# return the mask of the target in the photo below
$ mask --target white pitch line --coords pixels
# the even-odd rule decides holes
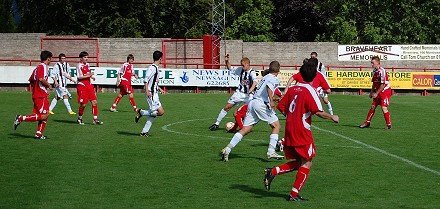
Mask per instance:
[[[161,127],[162,129],[162,130],[177,134],[179,134],[191,136],[203,137],[208,138],[227,139],[231,139],[231,137],[210,136],[195,134],[182,132],[176,131],[169,129],[169,127],[175,125],[190,122],[198,121],[203,120],[207,120],[205,119],[192,119],[190,120],[181,121],[177,122],[168,124]],[[358,149],[363,147],[355,146],[342,146],[324,145],[320,145],[318,146],[335,147],[350,148],[354,148]],[[248,138],[244,138],[241,140],[248,141],[257,142],[261,142],[265,143],[269,141],[265,140],[261,140]]]
[[[313,126],[313,128],[321,131],[326,132],[331,134],[342,138],[348,140],[352,142],[363,146],[370,149],[374,150],[383,154],[394,158],[402,161],[418,168],[435,174],[440,176],[440,172],[427,167],[423,166],[412,161],[394,154],[393,154],[381,149],[365,143],[355,139],[348,137],[332,131],[317,127],[318,126]]]

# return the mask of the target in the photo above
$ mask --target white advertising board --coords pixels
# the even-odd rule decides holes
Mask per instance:
[[[383,60],[440,60],[440,45],[338,45],[338,61],[370,61],[373,56],[379,56]]]

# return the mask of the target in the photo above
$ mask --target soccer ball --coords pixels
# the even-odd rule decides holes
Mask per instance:
[[[235,125],[235,123],[231,122],[227,122],[225,127],[227,131],[230,131]]]

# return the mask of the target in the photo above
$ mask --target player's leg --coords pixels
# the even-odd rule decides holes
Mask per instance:
[[[292,190],[290,192],[289,201],[302,201],[307,200],[300,196],[299,197],[299,193],[303,187],[307,180],[312,164],[312,159],[301,158],[301,165],[298,169],[295,180],[293,184]]]
[[[280,175],[291,172],[297,170],[301,164],[300,163],[300,157],[295,150],[295,148],[291,146],[285,146],[284,150],[285,155],[287,160],[288,158],[288,162],[272,168],[267,168],[264,170],[265,174],[264,183],[266,189],[270,191],[270,186],[271,182],[275,177],[276,175]]]
[[[391,129],[392,127],[390,117],[390,113],[388,109],[388,108],[390,101],[390,97],[386,95],[383,95],[381,99],[382,100],[381,103],[382,112],[383,112],[386,123],[386,129]]]
[[[140,135],[145,137],[149,137],[149,132],[153,123],[153,122],[157,115],[158,116],[162,116],[164,113],[164,109],[162,106],[157,93],[154,93],[151,99],[150,97],[148,101],[150,108],[149,112],[148,110],[143,113],[148,112],[152,114],[153,115],[148,115],[148,117],[143,129]]]
[[[123,96],[122,94],[119,94],[115,99],[113,104],[112,105],[110,109],[111,112],[118,112],[116,109],[116,108],[120,101]]]
[[[229,132],[236,132],[237,128],[239,127],[241,130],[243,127],[243,118],[242,116],[238,114],[238,110],[235,110],[234,112],[234,116],[235,122],[234,127],[229,130]]]
[[[268,122],[272,129],[271,135],[270,135],[269,139],[269,143],[268,147],[267,154],[268,159],[273,158],[277,159],[281,159],[285,157],[276,153],[275,150],[276,146],[278,142],[279,134],[281,127],[281,126],[278,119],[274,113],[274,118],[269,118]],[[276,119],[276,121],[272,122],[272,121]]]
[[[366,120],[364,123],[359,126],[359,128],[366,128],[370,127],[370,124],[373,117],[375,113],[375,110],[377,106],[378,102],[379,102],[381,101],[377,98],[375,98],[372,103],[371,107],[367,115]]]
[[[131,84],[128,88],[127,92],[128,92],[130,104],[132,105],[134,111],[136,112],[137,110],[136,101],[135,103],[133,92],[133,91]]]
[[[326,104],[329,114],[331,115],[335,114],[333,112],[333,109],[331,103],[328,98],[328,94],[327,93],[323,93],[323,96],[321,97],[324,103]]]
[[[91,100],[92,107],[93,123],[93,124],[98,125],[102,125],[103,123],[103,122],[98,120],[98,103],[96,99],[96,95],[94,100]]]
[[[54,109],[56,105],[58,100],[62,97],[60,89],[60,87],[56,88],[55,89],[55,96],[53,100],[52,100],[50,105],[49,108],[49,113],[51,114],[55,114],[52,110]]]
[[[215,130],[219,128],[219,125],[223,119],[227,114],[230,109],[234,106],[235,106],[236,103],[227,103],[225,107],[222,109],[221,110],[217,118],[215,123],[210,126],[209,128],[211,131]]]
[[[69,93],[67,89],[68,88],[62,88],[62,91],[61,98],[63,98],[64,105],[65,105],[67,110],[69,114],[74,115],[77,113],[73,112],[71,106],[69,102]]]
[[[86,94],[87,92],[81,89],[77,89],[77,101],[79,105],[78,112],[78,118],[77,120],[78,124],[83,125],[84,125],[83,120],[83,116],[86,105],[88,101],[88,98]]]

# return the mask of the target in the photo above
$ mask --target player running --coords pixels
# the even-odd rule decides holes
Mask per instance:
[[[50,74],[50,77],[54,80],[55,90],[55,97],[52,101],[49,108],[49,113],[51,114],[55,114],[52,110],[54,109],[57,103],[57,101],[63,98],[64,105],[66,106],[67,110],[70,115],[75,115],[76,113],[72,111],[71,104],[70,106],[69,100],[70,94],[67,88],[67,79],[75,83],[75,81],[71,76],[69,70],[70,72],[70,65],[65,61],[66,59],[66,55],[62,53],[60,54],[59,55],[59,62],[58,62],[54,65],[52,70]]]
[[[280,129],[280,124],[277,116],[274,110],[275,104],[273,98],[274,93],[275,89],[279,86],[280,81],[277,77],[280,71],[280,65],[278,61],[271,61],[269,68],[269,74],[263,77],[256,90],[255,96],[253,98],[249,103],[248,111],[244,120],[242,129],[234,135],[230,142],[226,147],[221,150],[221,156],[223,161],[228,161],[228,157],[231,151],[242,139],[245,136],[252,130],[253,126],[261,120],[265,121],[271,126],[272,130],[269,144],[267,154],[268,159],[272,158],[279,159],[285,158],[274,151],[278,141],[278,136]]]
[[[135,122],[137,123],[142,116],[148,116],[146,123],[140,134],[140,136],[146,137],[150,137],[149,131],[155,118],[164,114],[164,110],[159,99],[159,91],[163,94],[166,92],[158,86],[159,80],[159,70],[158,66],[161,64],[163,53],[159,51],[155,51],[153,54],[153,60],[154,60],[153,64],[148,67],[145,78],[144,77],[146,99],[150,108],[149,110],[145,110],[139,109],[136,111]]]
[[[250,66],[250,62],[249,58],[245,57],[246,58],[241,59],[241,67],[231,67],[229,60],[229,54],[225,55],[225,60],[227,69],[231,71],[233,75],[238,75],[240,83],[234,94],[230,98],[227,103],[225,107],[221,110],[215,123],[210,126],[209,130],[213,131],[218,129],[221,121],[226,116],[228,112],[234,105],[238,105],[242,102],[247,103],[253,98],[254,90],[258,83],[258,79],[256,73]]]
[[[358,127],[365,128],[370,127],[371,120],[374,115],[376,107],[379,105],[382,107],[382,111],[386,122],[386,128],[387,130],[392,128],[389,110],[388,112],[388,107],[390,103],[390,98],[392,93],[388,76],[385,69],[380,66],[380,58],[377,56],[373,56],[371,62],[373,69],[372,83],[373,82],[369,97],[374,99],[373,101],[365,122]]]
[[[330,84],[327,80],[323,74],[318,71],[311,85],[321,97],[325,103],[326,99],[325,101],[326,95],[327,95],[331,93],[331,89]],[[298,83],[303,82],[303,77],[302,79],[301,73],[297,73],[291,77],[288,81],[286,88],[284,90],[284,94],[286,94],[289,87],[292,83],[294,80]],[[309,63],[315,66],[318,65],[318,60],[314,58],[309,58],[311,59],[306,59],[302,62],[305,63]],[[333,112],[331,108],[328,109],[330,114],[333,115]]]
[[[78,103],[80,104],[78,113],[78,117],[77,121],[79,125],[84,125],[83,120],[83,114],[87,103],[90,101],[92,105],[93,124],[102,126],[103,122],[98,120],[98,106],[97,97],[95,91],[94,86],[91,82],[91,80],[95,80],[94,73],[90,69],[88,62],[87,64],[88,58],[88,53],[84,51],[79,54],[80,61],[76,68],[78,82],[77,83],[77,87]]]
[[[115,98],[114,102],[110,109],[111,112],[117,112],[116,107],[120,101],[120,100],[123,96],[128,94],[129,96],[129,100],[135,112],[137,109],[135,101],[133,95],[131,81],[131,77],[133,76],[137,79],[139,79],[137,75],[133,73],[133,69],[134,69],[132,64],[134,61],[134,56],[130,53],[127,57],[127,62],[122,65],[117,75],[117,81],[116,86],[120,86],[120,91],[119,95]]]
[[[324,103],[325,104],[326,104],[328,111],[331,115],[333,115],[333,111],[331,102],[329,101],[328,96],[329,93],[320,89],[316,91],[318,92],[318,94]],[[317,62],[317,66],[316,68],[318,72],[320,72],[326,79],[326,69],[325,65],[321,62],[319,62],[317,58],[318,56],[317,52],[313,52],[310,54],[311,58],[315,58]]]
[[[306,200],[298,194],[306,182],[312,164],[312,160],[315,155],[315,148],[314,141],[311,130],[312,116],[314,113],[319,117],[326,119],[330,119],[337,123],[340,121],[337,115],[331,115],[323,111],[322,105],[314,88],[310,85],[317,73],[315,65],[307,63],[300,68],[300,72],[304,80],[288,90],[286,95],[281,99],[277,107],[286,116],[284,151],[286,157],[289,161],[287,163],[271,168],[264,169],[265,174],[264,183],[266,189],[270,191],[270,186],[272,181],[275,176],[298,170],[292,189],[288,198],[289,201],[301,201]]]
[[[30,114],[25,116],[21,115],[16,115],[13,127],[15,131],[21,122],[34,122],[38,121],[38,125],[37,130],[35,135],[35,139],[46,139],[46,136],[43,135],[44,129],[45,129],[48,117],[49,107],[48,97],[51,86],[48,81],[49,74],[49,70],[48,65],[50,64],[53,54],[49,51],[42,51],[40,54],[41,63],[33,70],[32,74],[29,79],[32,86],[32,99],[34,104],[33,109],[34,114]]]

